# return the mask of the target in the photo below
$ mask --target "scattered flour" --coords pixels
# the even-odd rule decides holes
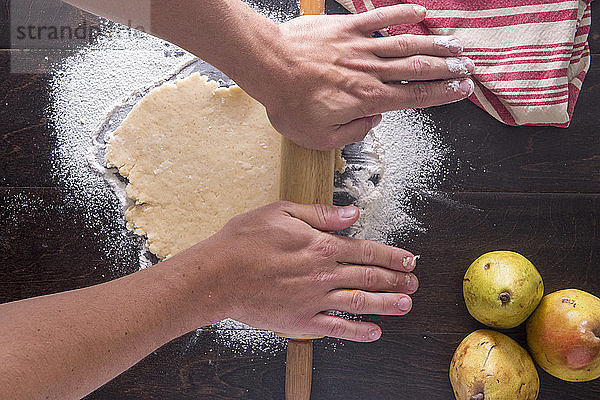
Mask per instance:
[[[336,191],[343,194],[347,193],[351,195],[351,201],[361,209],[361,215],[357,223],[347,231],[350,236],[393,244],[398,241],[421,232],[425,229],[412,211],[412,205],[415,200],[422,200],[422,195],[434,191],[437,183],[444,177],[445,171],[443,163],[447,153],[432,122],[422,110],[404,110],[384,113],[382,121],[375,129],[370,132],[362,143],[349,146],[343,151],[347,162],[346,172],[336,180]]]
[[[216,330],[217,336],[217,342],[238,351],[246,353],[247,352],[256,354],[263,353],[274,355],[285,350],[286,339],[276,336],[272,331],[256,330],[249,326],[240,322],[231,319],[227,319],[209,327]]]
[[[140,270],[158,261],[148,253],[143,240],[126,231],[121,209],[127,206],[124,182],[113,172],[105,169],[102,162],[105,134],[115,129],[135,103],[150,89],[166,81],[207,67],[182,50],[154,37],[139,33],[131,36],[127,29],[109,23],[106,28],[112,35],[100,36],[97,42],[77,51],[52,69],[52,89],[48,117],[55,133],[52,172],[56,184],[71,193],[68,206],[80,211],[89,227],[95,230],[115,277],[131,271],[123,271],[122,262],[125,256],[137,251]],[[443,177],[443,161],[446,152],[432,123],[424,112],[412,110],[385,113],[382,123],[361,143],[349,146],[343,151],[348,164],[345,174],[336,175],[336,203],[356,203],[363,210],[359,222],[345,233],[353,236],[391,243],[398,239],[425,230],[417,216],[412,215],[411,201],[435,189],[437,179]],[[215,329],[218,343],[240,352],[276,353],[284,350],[284,340],[270,332],[254,330],[234,320],[226,320],[205,329]],[[291,18],[288,12],[272,16],[279,21]],[[327,347],[335,350],[338,342],[332,340]]]
[[[276,1],[266,0],[244,0],[248,5],[258,12],[272,20],[279,22],[284,22],[299,16],[299,0],[280,0]]]
[[[86,225],[99,233],[98,239],[103,248],[115,277],[131,271],[124,270],[123,259],[132,251],[138,251],[141,266],[148,266],[151,258],[143,243],[125,230],[121,215],[121,208],[125,198],[123,190],[111,191],[110,186],[118,187],[118,182],[103,167],[98,161],[99,144],[94,140],[94,133],[115,106],[138,92],[154,85],[170,75],[178,66],[193,58],[176,47],[142,33],[138,33],[108,22],[105,27],[107,34],[99,37],[96,43],[83,48],[66,57],[52,69],[50,103],[47,114],[55,136],[52,159],[52,174],[56,185],[67,190],[70,195],[70,206],[85,218]],[[106,224],[107,219],[119,222]]]

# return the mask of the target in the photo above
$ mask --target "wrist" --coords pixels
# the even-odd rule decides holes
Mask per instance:
[[[281,75],[285,73],[288,69],[288,62],[286,61],[288,49],[284,43],[282,43],[280,27],[271,21],[261,26],[259,33],[252,38],[248,46],[248,52],[244,57],[244,63],[237,60],[236,65],[230,72],[225,74],[231,74],[231,78],[251,96],[266,106],[269,101],[273,101],[276,97],[277,87],[282,88],[282,82]]]
[[[215,323],[228,317],[230,308],[227,301],[226,290],[231,289],[222,281],[225,270],[225,261],[215,245],[208,240],[195,245],[161,264],[160,279],[167,285],[171,285],[174,294],[171,298],[170,313],[178,318],[177,325],[181,326],[185,333]]]
[[[212,61],[210,55],[202,57],[201,52],[195,53],[222,71],[247,93],[252,97],[264,105],[269,101],[273,100],[278,87],[282,87],[280,76],[287,70],[285,56],[287,48],[281,38],[281,33],[279,25],[249,8],[244,4],[247,14],[241,19],[243,23],[235,28],[239,30],[236,36],[236,45],[228,49],[225,56]]]

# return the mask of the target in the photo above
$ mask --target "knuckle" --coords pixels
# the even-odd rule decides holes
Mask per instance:
[[[313,209],[316,216],[320,224],[325,225],[328,223],[330,218],[329,215],[328,209],[325,205],[321,204],[313,204]]]
[[[375,289],[376,285],[377,278],[375,270],[371,267],[368,267],[364,269],[364,286],[366,290],[371,290]]]
[[[364,81],[354,76],[350,76],[348,77],[343,77],[346,79],[340,79],[338,82],[344,92],[348,93],[356,97],[359,92],[364,89]]]
[[[325,235],[317,240],[313,247],[313,251],[322,259],[331,259],[336,255],[338,251],[337,247],[330,238]]]
[[[344,336],[346,332],[346,328],[343,320],[334,319],[329,325],[326,332],[327,336],[340,338]]]
[[[370,265],[375,263],[375,251],[374,247],[371,242],[367,241],[365,241],[362,248],[362,263],[365,265]]]
[[[391,266],[395,265],[395,255],[396,253],[390,249],[386,249],[388,250],[388,261],[387,266],[391,267]]]
[[[390,281],[390,284],[392,288],[397,288],[401,283],[401,275],[398,273],[396,273]]]
[[[421,77],[426,75],[431,69],[431,63],[422,56],[415,56],[411,58],[409,63],[409,67],[412,73],[416,77]]]
[[[352,295],[350,302],[350,312],[355,314],[359,314],[363,313],[366,307],[366,297],[364,292],[359,291],[355,291]]]
[[[415,46],[414,47],[414,42],[403,36],[392,36],[395,40],[394,46],[395,44],[395,46],[398,50],[400,54],[407,55],[412,54]]]
[[[377,84],[375,84],[367,86],[366,90],[367,94],[367,99],[369,99],[371,103],[374,103],[382,101],[381,100],[385,95],[385,88],[378,80]]]
[[[373,85],[372,85],[360,80],[356,81],[357,80],[351,80],[347,82],[348,93],[349,91],[353,95],[360,100],[364,100],[371,99],[376,96],[377,92],[377,88]]]
[[[318,284],[326,283],[330,283],[336,280],[338,276],[334,273],[327,271],[322,270],[317,272],[316,272],[313,277],[314,282]]]
[[[414,83],[411,89],[412,93],[411,93],[414,100],[417,105],[422,105],[426,104],[429,97],[429,91],[426,85],[422,83]]]
[[[363,85],[363,86],[356,88],[353,93],[358,102],[358,110],[362,116],[367,116],[377,114],[378,104],[382,102],[382,98],[384,97],[385,93],[382,88],[375,85]]]
[[[386,26],[381,24],[385,24],[386,18],[386,13],[382,10],[378,8],[372,11],[372,16],[373,22],[377,23],[381,28],[385,27]]]

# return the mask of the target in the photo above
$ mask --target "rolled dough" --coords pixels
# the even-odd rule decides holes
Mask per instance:
[[[106,165],[117,167],[121,175],[128,178],[127,195],[136,202],[126,212],[127,227],[138,234],[147,236],[149,249],[160,258],[168,258],[217,232],[231,217],[277,200],[279,192],[280,135],[269,123],[264,107],[238,87],[222,88],[215,82],[196,73],[173,84],[166,84],[150,92],[134,107],[120,127],[111,135],[106,151]]]
[[[128,228],[137,234],[146,236],[149,250],[161,258],[166,259],[214,234],[233,216],[278,200],[279,192],[281,136],[270,124],[264,107],[238,87],[224,88],[196,73],[173,84],[169,83],[151,91],[132,110],[124,121],[111,135],[106,151],[106,162],[109,167],[117,167],[120,174],[129,180],[125,193],[136,202],[125,213]],[[345,165],[339,149],[336,159],[336,169],[342,171]]]

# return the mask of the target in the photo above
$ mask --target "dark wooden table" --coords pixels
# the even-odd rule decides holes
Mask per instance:
[[[540,270],[548,292],[572,286],[600,295],[600,103],[600,67],[592,62],[570,128],[506,127],[467,101],[427,110],[443,134],[443,144],[452,150],[445,159],[448,175],[435,194],[414,202],[427,231],[397,245],[423,255],[417,272],[422,286],[414,298],[414,309],[406,318],[365,316],[383,327],[383,339],[369,345],[326,339],[315,341],[313,399],[451,399],[452,393],[447,375],[449,360],[462,337],[482,326],[469,316],[461,296],[461,278],[471,261],[486,251],[509,248],[527,256]],[[95,284],[138,269],[137,257],[125,257],[119,273],[110,268],[91,227],[76,210],[62,206],[72,193],[56,183],[50,172],[55,137],[46,117],[50,88],[48,74],[16,74],[10,72],[10,50],[8,2],[0,1],[0,236],[0,303]],[[169,343],[108,384],[89,395],[87,399],[283,399],[285,353],[281,346],[266,352],[258,348],[239,351],[218,340],[219,331],[207,328]],[[542,400],[600,399],[600,381],[576,384],[564,383],[540,370]],[[595,9],[590,40],[594,59],[600,51],[600,10]],[[116,212],[110,215],[98,215],[96,222],[125,230],[122,216]],[[523,344],[524,329],[516,328],[508,333]],[[15,204],[35,197],[36,202],[25,209],[15,209]],[[80,18],[80,13],[63,4],[64,12]],[[327,5],[332,12],[341,11],[332,2]],[[37,1],[23,1],[35,9]],[[292,10],[295,2],[280,6]],[[136,239],[127,234],[128,239],[134,247]]]

